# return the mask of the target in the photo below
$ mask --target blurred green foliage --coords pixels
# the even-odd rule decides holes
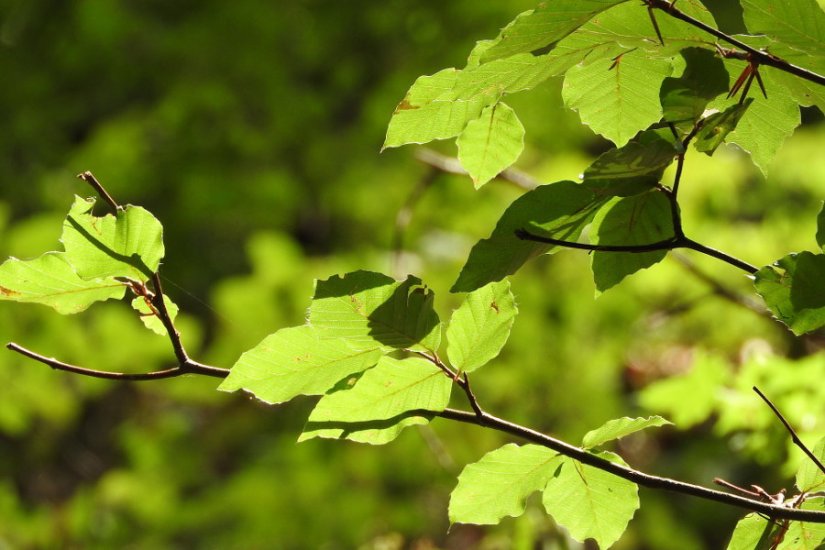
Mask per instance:
[[[227,367],[244,351],[278,328],[302,323],[315,279],[357,269],[416,273],[433,289],[442,318],[459,305],[461,298],[447,293],[474,242],[486,236],[519,190],[498,181],[476,192],[469,178],[438,174],[417,206],[399,259],[391,251],[396,212],[430,171],[405,150],[378,153],[390,114],[416,76],[463,63],[475,40],[491,36],[530,2],[321,0],[179,2],[4,0],[0,4],[0,109],[5,131],[0,134],[0,255],[30,258],[54,247],[73,194],[92,194],[73,174],[91,169],[120,202],[144,205],[165,224],[167,290],[183,310],[178,322],[189,350],[200,360]],[[498,435],[441,421],[405,433],[386,449],[325,441],[295,442],[311,401],[271,408],[215,391],[216,381],[192,378],[129,385],[74,377],[2,352],[0,372],[0,548],[74,547],[323,548],[531,547],[536,539],[557,548],[559,533],[534,502],[526,515],[491,529],[457,526],[447,533],[446,500],[460,468],[503,442]],[[714,476],[775,490],[789,482],[799,458],[781,427],[748,388],[758,381],[810,442],[825,431],[817,382],[825,373],[822,334],[796,338],[768,317],[727,299],[696,271],[718,280],[736,296],[754,297],[749,280],[726,265],[690,255],[691,267],[673,258],[634,276],[595,300],[586,253],[571,251],[532,262],[511,281],[520,311],[508,346],[474,381],[475,390],[489,411],[575,441],[607,419],[658,407],[650,382],[701,367],[724,371],[703,417],[673,429],[629,439],[618,450],[636,467],[705,484]],[[681,188],[685,226],[694,238],[763,266],[792,250],[815,249],[815,218],[825,194],[825,128],[812,110],[804,127],[783,147],[766,182],[738,150],[723,150],[713,157],[689,153]],[[99,304],[83,315],[64,318],[43,307],[1,303],[1,337],[84,367],[130,372],[158,369],[174,359],[165,339],[146,330],[125,304]],[[576,177],[606,145],[560,107],[560,84],[553,82],[510,101],[525,124],[529,148],[518,165],[543,182]],[[677,532],[684,548],[720,547],[737,520],[737,512],[685,499],[642,493],[643,507],[616,548],[665,548]],[[719,21],[735,30],[738,15],[723,1]],[[658,402],[673,402],[660,385]],[[694,405],[682,390],[674,397]]]

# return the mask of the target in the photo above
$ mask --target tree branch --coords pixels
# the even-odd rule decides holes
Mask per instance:
[[[582,243],[551,238],[538,235],[531,233],[524,229],[517,229],[515,232],[516,237],[520,239],[576,249],[601,252],[617,252],[640,253],[676,248],[677,239],[673,237],[651,243],[639,245],[603,245]]]
[[[91,172],[87,170],[82,173],[77,175],[77,177],[90,185],[98,194],[102,198],[107,202],[112,209],[114,214],[123,209],[113,198],[99,182]]]

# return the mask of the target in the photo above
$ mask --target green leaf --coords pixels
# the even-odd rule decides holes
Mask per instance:
[[[814,57],[822,57],[825,50],[825,15],[816,0],[741,0],[744,21],[750,34],[764,34],[789,47]]]
[[[495,177],[519,158],[524,146],[524,128],[512,108],[501,102],[485,108],[477,119],[470,121],[457,140],[458,150],[458,157],[462,165],[469,173],[477,189]]]
[[[473,248],[468,259],[451,291],[456,292],[471,291],[516,272],[527,260],[545,253],[558,251],[558,246],[518,239],[515,235],[516,230],[526,229],[542,236],[566,240],[576,240],[585,226],[591,221],[596,212],[608,199],[597,195],[589,187],[570,181],[563,181],[539,187],[525,194],[510,205],[499,220],[491,236],[477,243]]]
[[[489,284],[470,293],[465,299],[464,303],[453,313],[447,331],[447,355],[452,366],[459,371],[471,372],[482,366],[497,356],[507,340],[516,315],[518,311],[510,287],[509,281],[503,281]]]
[[[670,74],[672,67],[667,60],[649,57],[641,50],[634,50],[622,54],[613,60],[600,59],[586,65],[578,65],[570,69],[565,77],[562,93],[565,104],[578,112],[582,122],[620,147],[628,142],[634,135],[662,118],[662,109],[659,99],[659,90],[664,79]]]
[[[825,545],[825,524],[796,521],[791,522],[780,546],[778,550],[822,550]],[[818,496],[805,501],[800,507],[802,510],[810,510],[825,511],[825,498]]]
[[[522,13],[502,30],[492,46],[488,47],[481,57],[485,62],[519,53],[536,51],[562,39],[588,21],[595,15],[627,0],[557,0],[543,3],[535,9]]]
[[[672,163],[677,152],[673,144],[663,138],[656,131],[647,131],[623,147],[611,150],[604,153],[586,169],[583,176],[584,182],[592,188],[614,196],[627,196],[641,193],[651,189],[658,183],[666,167]]]
[[[441,411],[448,405],[452,382],[437,366],[421,358],[413,357],[399,360],[384,355],[375,367],[366,371],[351,389],[338,390],[322,397],[309,417],[309,424],[329,422],[364,422],[378,420],[388,420],[411,411]]]
[[[813,492],[825,490],[825,474],[808,456],[804,457],[796,476],[796,485],[799,490],[803,492]],[[821,438],[811,451],[821,462],[825,463],[825,438]]]
[[[817,220],[817,225],[816,240],[821,249],[825,252],[825,203],[823,203],[823,206],[818,215]]]
[[[63,225],[62,242],[65,248],[67,261],[74,267],[78,275],[84,279],[99,279],[107,277],[127,277],[141,281],[149,280],[157,270],[164,253],[162,238],[162,227],[159,221],[142,207],[126,206],[115,215],[109,214],[99,217],[91,213],[96,200],[76,198]]]
[[[720,145],[724,143],[729,134],[734,131],[747,110],[753,102],[753,98],[747,98],[743,103],[731,105],[721,112],[715,112],[706,117],[703,121],[701,129],[697,133],[693,143],[697,151],[706,153],[710,157]]]
[[[757,272],[755,278],[755,287],[775,317],[784,323],[797,335],[807,333],[825,325],[825,255],[820,254],[816,255],[808,251],[786,256],[770,266],[764,267]]]
[[[648,193],[620,199],[609,208],[594,221],[595,235],[594,241],[600,245],[641,245],[654,243],[672,237],[674,233],[671,216],[670,202],[662,192],[654,191]],[[666,249],[648,252],[593,252],[592,269],[597,290],[602,292],[616,285],[627,276],[658,263],[667,255]]]
[[[724,360],[718,357],[701,353],[695,357],[691,369],[688,373],[657,381],[644,388],[639,394],[639,402],[645,409],[666,414],[681,429],[686,429],[707,419],[714,410],[717,402],[717,394],[730,376],[730,367]],[[691,396],[686,400],[684,396]]]
[[[600,548],[607,548],[620,538],[639,506],[638,489],[636,484],[599,469],[581,463],[566,457],[559,457],[560,463],[543,492],[543,502],[546,509],[556,522],[565,527],[573,539],[583,542],[589,538],[596,540]],[[598,453],[603,457],[615,462],[624,464],[619,457],[611,453]]]
[[[315,294],[309,312],[309,323],[316,328],[321,338],[344,338],[353,346],[359,349],[372,349],[380,347],[386,350],[397,349],[428,350],[434,352],[438,349],[441,337],[441,329],[438,317],[433,308],[434,295],[418,278],[410,276],[404,281],[398,282],[388,276],[372,272],[359,271],[316,282]]]
[[[674,124],[683,126],[686,131],[690,131],[694,123],[701,118],[709,101],[728,90],[729,76],[723,62],[710,50],[692,47],[680,51],[686,65],[681,77],[668,77],[663,80],[659,94],[665,120]]]
[[[305,325],[282,329],[268,336],[254,348],[242,354],[218,389],[222,391],[233,391],[244,389],[263,401],[272,404],[286,402],[299,395],[322,395],[347,376],[364,371],[375,364],[381,356],[380,349],[355,350],[343,339],[320,339],[312,327]]]
[[[48,252],[32,260],[26,261],[11,257],[0,266],[0,300],[42,304],[52,307],[60,314],[73,314],[87,309],[92,303],[112,298],[119,299],[123,298],[126,288],[124,284],[111,278],[87,280],[81,279],[67,260],[64,252]]]
[[[609,441],[622,438],[650,427],[660,427],[674,424],[659,416],[653,416],[646,418],[633,418],[625,417],[608,421],[602,426],[587,433],[582,440],[582,446],[585,448],[591,448],[598,447]]]
[[[142,322],[147,328],[160,335],[165,336],[167,332],[161,320],[156,316],[143,297],[137,296],[132,300],[131,305],[139,314]],[[164,295],[164,302],[167,310],[172,321],[176,318],[179,309],[177,305]]]
[[[431,418],[409,413],[388,420],[357,422],[308,422],[298,439],[298,443],[315,438],[334,439],[345,439],[359,443],[375,445],[382,445],[395,440],[405,428],[410,426],[427,424]]]
[[[776,524],[756,514],[748,514],[741,520],[737,524],[726,550],[768,550],[773,548],[773,541],[779,528]]]
[[[496,524],[504,517],[519,517],[524,511],[526,498],[534,492],[544,488],[558,466],[560,457],[555,451],[536,445],[522,445],[508,444],[487,454],[478,462],[466,466],[459,476],[457,485],[451,494],[449,508],[449,518],[451,523]]]

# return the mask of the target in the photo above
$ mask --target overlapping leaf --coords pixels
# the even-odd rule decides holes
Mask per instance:
[[[777,524],[767,519],[756,514],[749,514],[738,522],[726,550],[767,550],[771,549],[780,528]]]
[[[470,121],[457,140],[458,150],[458,157],[462,165],[469,173],[477,189],[495,177],[519,158],[524,146],[524,128],[512,108],[501,102],[485,108],[477,119]]]
[[[642,245],[656,243],[674,236],[669,199],[662,193],[657,191],[620,199],[598,217],[594,224],[596,228],[594,242],[600,245]],[[604,291],[617,284],[627,276],[658,263],[666,256],[666,249],[647,252],[606,252],[598,251],[593,253],[592,268],[596,285],[598,291]]]
[[[447,331],[447,353],[451,365],[459,371],[472,372],[497,356],[507,340],[517,312],[509,281],[503,281],[489,284],[470,293],[460,307],[453,313]]]
[[[67,261],[66,254],[61,252],[50,252],[28,261],[11,258],[0,265],[0,300],[43,304],[51,307],[61,314],[73,314],[87,309],[92,303],[112,298],[119,299],[123,297],[126,289],[125,285],[111,278],[81,279],[74,269]]]
[[[692,127],[702,116],[709,101],[728,90],[729,76],[723,63],[714,52],[707,49],[693,47],[684,49],[680,53],[686,65],[680,77],[668,77],[663,80],[659,94],[665,120],[689,132]]]
[[[672,163],[678,151],[671,142],[663,138],[655,131],[647,131],[623,147],[607,151],[585,170],[583,177],[585,183],[602,193],[613,196],[628,196],[648,191],[658,183],[666,167]]]
[[[155,273],[164,254],[161,223],[142,207],[128,206],[113,215],[109,214],[99,217],[92,214],[95,199],[83,199],[77,196],[64,223],[61,240],[65,248],[67,261],[73,266],[79,276],[84,279],[98,279],[117,276],[146,281]]]
[[[608,548],[622,535],[639,506],[638,489],[636,484],[594,467],[585,465],[567,457],[559,456],[559,465],[548,482],[543,494],[543,502],[546,509],[556,522],[565,527],[573,538],[581,542],[589,538],[596,540],[600,548]],[[611,453],[604,452],[599,455],[612,461],[623,463],[619,457]]]
[[[256,346],[242,355],[232,368],[228,376],[218,388],[223,391],[247,390],[261,400],[272,404],[285,402],[299,395],[322,395],[345,377],[362,371],[374,365],[382,355],[379,349],[359,350],[352,347],[343,339],[320,339],[313,327],[305,325],[298,327],[284,328],[268,336]]]
[[[427,417],[411,413],[407,413],[391,419],[378,421],[350,422],[308,422],[298,439],[298,443],[315,438],[332,439],[344,439],[360,443],[375,445],[381,445],[386,444],[396,439],[405,428],[410,426],[427,424],[431,420]]]
[[[591,448],[598,447],[607,442],[622,438],[650,427],[659,427],[673,424],[660,416],[653,416],[646,418],[633,418],[625,417],[608,421],[602,426],[585,434],[581,444],[585,448]]]
[[[452,289],[453,292],[471,291],[494,281],[498,281],[518,270],[527,260],[545,253],[559,250],[556,246],[520,239],[515,234],[517,230],[524,229],[542,236],[565,240],[576,240],[585,226],[591,221],[596,212],[608,199],[599,195],[586,186],[568,180],[539,187],[527,193],[512,203],[504,213],[490,237],[479,242],[474,246],[466,263]]]
[[[508,444],[487,454],[479,461],[465,467],[458,479],[458,484],[451,494],[449,509],[450,523],[497,524],[503,517],[519,517],[524,511],[525,501],[533,492],[543,490],[558,467],[561,456],[549,449],[535,445],[522,445]]]
[[[784,323],[797,335],[806,333],[825,325],[825,260],[825,255],[802,252],[783,257],[772,265],[764,267],[757,272],[755,278],[756,291],[760,294],[775,317]]]
[[[744,21],[750,34],[765,34],[781,44],[803,53],[812,58],[814,62],[825,55],[825,14],[816,0],[741,0]]]
[[[825,473],[816,464],[806,456],[796,475],[796,485],[799,490],[803,492],[815,492],[825,490]],[[810,451],[818,458],[821,463],[825,463],[825,438],[821,438],[818,442]]]
[[[398,282],[388,276],[372,272],[358,271],[317,282],[314,296],[309,313],[309,323],[314,327],[321,338],[345,338],[350,345],[360,349],[410,349],[436,351],[440,343],[441,335],[439,320],[433,308],[433,293],[422,284],[420,279],[410,276],[404,281]]]
[[[140,315],[140,319],[147,328],[160,335],[166,335],[167,331],[160,319],[150,307],[145,298],[138,296],[132,300],[131,305],[136,312]],[[177,315],[179,308],[168,296],[164,295],[164,302],[168,315],[169,313],[170,320],[174,321]]]
[[[722,111],[710,114],[702,120],[702,126],[693,141],[694,146],[696,150],[707,154],[712,155],[721,144],[724,143],[729,134],[735,130],[740,121],[747,111],[750,106],[753,102],[753,98],[747,98],[744,102],[732,104]]]

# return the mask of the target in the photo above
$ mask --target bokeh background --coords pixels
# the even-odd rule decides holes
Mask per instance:
[[[447,292],[474,242],[488,235],[503,209],[522,192],[506,182],[493,182],[476,192],[467,177],[437,173],[414,158],[414,148],[379,152],[389,116],[416,76],[463,63],[475,40],[491,37],[531,1],[330,0],[181,0],[0,0],[0,255],[30,258],[57,247],[63,218],[75,194],[92,194],[74,175],[90,169],[120,202],[144,205],[164,223],[167,253],[162,269],[167,291],[182,308],[179,328],[193,357],[223,367],[277,328],[303,323],[315,279],[357,269],[418,274],[436,291],[438,311],[446,318],[462,299]],[[271,408],[239,395],[218,393],[215,380],[191,378],[129,384],[80,378],[0,352],[0,548],[577,548],[531,499],[526,515],[492,528],[447,525],[447,498],[461,468],[507,440],[496,434],[439,420],[382,448],[327,441],[295,442],[313,400]],[[476,375],[474,386],[483,404],[494,413],[574,441],[609,418],[671,408],[678,428],[633,438],[618,448],[630,463],[645,470],[709,485],[714,475],[775,490],[787,485],[798,459],[781,428],[747,389],[756,376],[809,439],[825,431],[820,380],[825,368],[816,335],[798,340],[762,313],[747,279],[731,267],[693,256],[670,258],[595,299],[587,254],[571,251],[533,262],[512,280],[521,313],[502,357]],[[690,153],[682,188],[686,229],[697,239],[763,266],[794,250],[814,249],[815,217],[825,196],[825,128],[819,111],[805,110],[804,125],[779,153],[767,180],[735,148],[720,151],[713,159]],[[78,316],[62,317],[43,307],[0,303],[0,338],[91,368],[136,372],[160,369],[174,360],[166,340],[145,330],[126,304],[101,304]],[[528,147],[517,166],[541,182],[574,178],[607,146],[561,106],[559,81],[510,100],[527,127]],[[722,547],[740,512],[672,495],[642,491],[643,506],[617,548],[715,548]],[[715,405],[695,404],[690,393],[643,392],[654,381],[689,372],[698,363],[721,376],[709,385]],[[395,252],[397,212],[424,181],[432,182],[413,208],[400,255]],[[733,1],[713,2],[718,21],[733,32],[743,30]],[[455,155],[454,144],[434,144],[444,155]]]

